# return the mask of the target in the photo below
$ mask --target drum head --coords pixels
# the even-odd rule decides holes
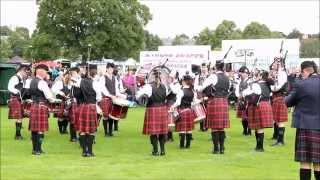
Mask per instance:
[[[148,74],[147,81],[148,79],[148,83],[151,83],[155,81],[155,76],[153,72],[152,74],[152,72],[156,71],[159,72],[161,81],[162,83],[167,85],[170,84],[170,80],[171,80],[170,76],[170,72],[171,72],[169,68],[165,66],[158,66],[154,67],[151,71],[151,73]]]

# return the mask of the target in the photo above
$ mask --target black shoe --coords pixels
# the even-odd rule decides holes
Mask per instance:
[[[255,148],[255,151],[260,152],[264,152],[264,149],[259,148]]]
[[[106,135],[112,137],[113,135],[113,133],[109,133]]]
[[[160,154],[157,152],[152,151],[152,155],[154,156],[158,156]]]
[[[164,156],[165,154],[164,150],[163,152],[160,153],[160,156]]]
[[[86,156],[89,157],[94,157],[96,155],[93,153],[87,153]]]
[[[214,150],[213,149],[212,154],[218,154],[221,153],[217,150]]]
[[[46,154],[46,152],[42,150],[40,150],[41,155],[42,154]]]
[[[82,157],[87,157],[87,153],[82,153]]]
[[[220,154],[224,154],[225,148],[223,147],[221,148],[220,149]]]
[[[70,142],[77,142],[77,139],[76,138],[72,138],[71,140],[70,138]]]
[[[15,138],[13,139],[18,140],[23,140],[23,137],[21,136],[15,136]]]
[[[32,151],[32,155],[41,155],[41,152],[37,151]]]
[[[271,145],[272,146],[284,146],[284,143],[282,142],[277,142]]]

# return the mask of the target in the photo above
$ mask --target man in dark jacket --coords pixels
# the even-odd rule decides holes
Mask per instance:
[[[285,99],[285,101],[288,107],[295,107],[293,115],[293,120],[292,124],[294,128],[297,128],[296,136],[295,155],[295,161],[300,162],[300,180],[311,180],[311,168],[313,163],[314,172],[315,180],[320,180],[320,112],[320,78],[317,72],[317,67],[313,61],[304,61],[301,65],[301,71],[303,80],[299,81],[295,83],[293,89],[290,93]]]

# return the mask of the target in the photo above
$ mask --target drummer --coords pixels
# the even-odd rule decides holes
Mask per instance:
[[[208,96],[207,109],[207,117],[205,123],[206,128],[211,128],[212,132],[211,133],[213,144],[214,145],[212,153],[215,154],[224,154],[225,147],[224,145],[225,133],[224,129],[230,127],[228,107],[228,102],[227,98],[230,85],[229,78],[225,75],[224,70],[224,61],[216,61],[216,73],[211,75],[204,81],[202,86],[195,87],[197,90],[204,93],[207,98]]]
[[[115,65],[112,63],[107,63],[105,76],[102,76],[99,81],[101,82],[100,87],[102,94],[103,98],[101,102],[100,103],[101,108],[103,112],[104,119],[103,120],[103,124],[105,135],[106,136],[113,136],[113,125],[114,121],[118,121],[109,116],[109,115],[111,108],[113,99],[114,100],[117,98],[121,98],[126,99],[125,95],[121,94],[120,87],[119,83],[117,79],[114,75],[114,71]]]
[[[49,77],[47,73],[48,73],[48,68],[45,64],[41,64],[36,67],[35,72],[36,77],[31,80],[30,85],[30,89],[29,89],[33,103],[32,103],[30,111],[29,124],[29,129],[31,132],[31,136],[33,148],[32,153],[34,155],[39,155],[44,153],[41,147],[44,139],[44,132],[48,130],[48,112],[47,101],[53,102],[57,102],[61,101],[57,99],[56,100],[47,83],[45,80]]]
[[[161,150],[160,154],[161,156],[165,155],[165,137],[168,132],[168,109],[166,103],[166,97],[169,93],[169,89],[161,82],[160,76],[160,72],[156,71],[152,72],[155,78],[153,83],[144,85],[137,93],[135,98],[139,99],[145,96],[148,100],[146,108],[144,120],[143,134],[150,135],[150,140],[153,147],[152,154],[154,156],[159,156],[158,147],[158,140],[160,144],[160,150]]]
[[[180,119],[176,122],[176,131],[179,132],[180,140],[180,148],[190,148],[192,135],[192,131],[194,128],[194,119],[196,118],[194,113],[191,107],[192,102],[195,102],[196,96],[196,95],[193,90],[193,85],[192,83],[193,79],[188,75],[184,75],[182,79],[182,87],[183,88],[178,91],[176,100],[174,104],[170,107],[170,111],[172,112],[177,108],[180,115]]]
[[[17,72],[15,75],[10,78],[8,85],[8,90],[10,93],[10,99],[8,104],[9,110],[8,119],[14,119],[15,121],[16,130],[15,137],[16,140],[20,140],[24,138],[22,137],[21,133],[23,114],[22,97],[22,93],[24,86],[24,80],[25,80],[27,76],[27,72],[26,71],[28,67],[28,66],[23,64],[18,67]]]

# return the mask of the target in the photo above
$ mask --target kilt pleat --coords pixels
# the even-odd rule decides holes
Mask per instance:
[[[67,118],[64,116],[65,106],[65,102],[63,101],[59,104],[54,105],[53,109],[54,108],[58,110],[56,111],[58,112],[54,113],[54,117],[61,118]]]
[[[23,106],[19,98],[14,96],[11,96],[8,103],[9,111],[8,115],[8,119],[22,119],[23,117]]]
[[[213,98],[209,100],[207,104],[207,117],[205,121],[205,124],[206,128],[217,129],[229,128],[230,127],[229,116],[228,102],[227,98]]]
[[[30,110],[29,123],[29,129],[30,131],[34,131],[43,132],[48,131],[49,127],[48,122],[49,111],[48,110],[47,104],[43,103],[32,103],[31,106]]]
[[[143,129],[143,134],[151,135],[160,134],[167,134],[168,132],[168,122],[169,124],[168,117],[168,109],[166,105],[162,106],[154,107],[147,107],[145,113]]]
[[[101,101],[100,100],[99,105],[103,113],[104,118],[108,118],[111,111],[112,104],[112,100],[108,97],[103,97]]]
[[[236,108],[236,114],[237,118],[240,118],[240,120],[247,119],[247,111],[245,107],[242,107],[238,104],[240,103],[237,103]]]
[[[254,129],[259,129],[268,128],[273,126],[273,116],[272,109],[271,105],[269,101],[261,101],[257,107],[252,105],[251,104],[248,108],[248,122],[249,128]]]
[[[187,109],[182,109],[178,110],[180,117],[180,118],[176,123],[176,130],[177,132],[188,131],[192,131],[194,128],[194,120],[196,117],[192,109],[190,108],[185,108]]]
[[[303,162],[316,163],[320,163],[320,130],[297,129],[296,133],[295,152],[295,161]]]
[[[77,123],[76,127],[79,132],[90,133],[95,133],[97,129],[98,125],[98,118],[96,108],[96,104],[81,104],[79,107],[79,116],[78,121],[75,122]]]
[[[272,106],[274,121],[277,122],[287,122],[288,120],[288,110],[284,100],[284,96],[277,95],[273,95],[272,98]]]

